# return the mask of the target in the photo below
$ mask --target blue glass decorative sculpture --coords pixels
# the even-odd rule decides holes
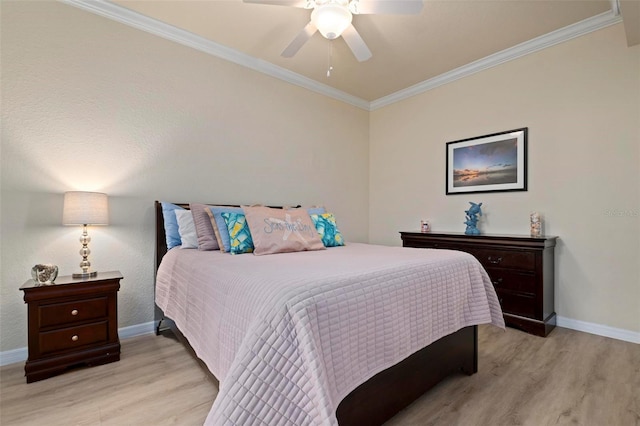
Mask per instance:
[[[469,210],[465,211],[466,217],[466,221],[464,222],[467,226],[464,234],[471,235],[479,235],[480,231],[477,229],[478,215],[482,216],[481,205],[482,207],[482,202],[478,204],[473,202],[469,202],[471,206]]]

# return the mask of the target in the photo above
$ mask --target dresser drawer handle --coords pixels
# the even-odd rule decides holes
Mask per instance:
[[[502,257],[499,257],[495,258],[491,256],[488,256],[487,260],[491,263],[494,264],[498,264],[502,261]]]
[[[75,342],[76,340],[77,342],[79,338],[78,335],[73,335],[71,339],[71,340]]]
[[[503,280],[503,278],[498,278],[497,280],[493,281],[492,282],[494,286],[500,286],[502,284]]]
[[[78,315],[78,311],[77,309],[73,309],[71,312],[71,315],[74,316]]]

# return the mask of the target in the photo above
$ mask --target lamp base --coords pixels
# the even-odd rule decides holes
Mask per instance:
[[[83,278],[83,279],[96,277],[97,275],[97,271],[93,271],[89,272],[72,273],[72,278]]]

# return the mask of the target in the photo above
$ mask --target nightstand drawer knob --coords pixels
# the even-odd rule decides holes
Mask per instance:
[[[488,256],[488,261],[493,264],[498,264],[502,261],[502,257],[496,257]]]
[[[73,335],[71,339],[71,340],[75,342],[76,340],[77,342],[79,338],[78,335]]]
[[[77,309],[73,309],[71,312],[71,315],[75,316],[78,315],[78,311]]]

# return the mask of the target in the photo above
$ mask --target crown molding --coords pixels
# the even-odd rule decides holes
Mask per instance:
[[[487,69],[555,45],[623,21],[621,17],[613,12],[609,11],[538,37],[491,55],[435,77],[373,101],[370,104],[370,111],[372,111],[419,94],[443,85]]]
[[[270,63],[243,53],[184,30],[178,28],[105,0],[57,0],[63,3],[93,13],[166,39],[195,49],[273,77],[304,88],[365,110],[369,110],[369,102],[365,100]]]
[[[620,5],[619,0],[609,0],[611,5],[611,11],[613,14],[617,16],[620,15]]]
[[[320,94],[368,111],[372,111],[406,99],[443,85],[515,59],[609,26],[623,22],[617,7],[619,0],[612,0],[612,10],[549,33],[473,62],[370,102],[265,61],[251,56],[199,36],[128,9],[105,0],[57,0],[64,3],[164,38],[262,73]]]

